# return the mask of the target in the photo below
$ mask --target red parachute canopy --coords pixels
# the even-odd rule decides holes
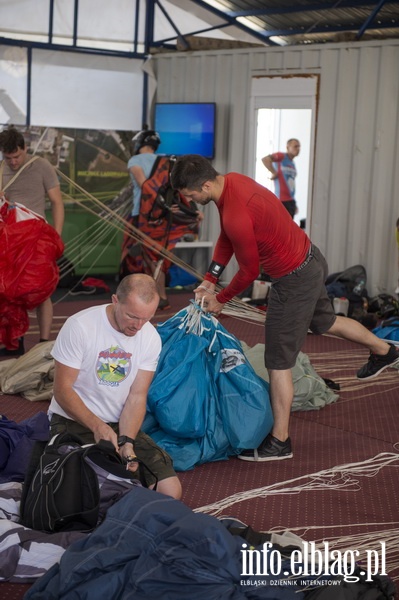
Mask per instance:
[[[0,340],[9,350],[18,347],[18,338],[25,334],[29,326],[28,311],[43,303],[55,291],[59,278],[59,271],[56,261],[63,253],[64,245],[58,233],[43,218],[19,204],[11,204],[3,199],[0,203]]]

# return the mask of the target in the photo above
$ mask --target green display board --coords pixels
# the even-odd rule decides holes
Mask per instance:
[[[129,183],[127,163],[131,155],[131,141],[134,131],[121,131],[66,129],[47,127],[18,127],[23,133],[29,152],[42,156],[69,179],[59,178],[65,206],[65,220],[62,238],[66,246],[65,255],[75,266],[75,274],[102,275],[118,274],[123,233],[103,221],[96,214],[102,209],[86,194],[90,194],[96,199],[106,205]],[[50,206],[46,212],[47,220],[52,223]]]
[[[80,206],[71,204],[65,206],[65,222],[62,236],[66,249],[64,254],[74,265],[76,275],[108,275],[117,274],[119,270],[123,233],[114,228],[104,226],[103,221]],[[51,223],[51,211],[46,211],[47,220]]]

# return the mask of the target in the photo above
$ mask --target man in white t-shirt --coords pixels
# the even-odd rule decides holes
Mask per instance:
[[[158,491],[178,499],[181,497],[181,485],[168,454],[156,445],[150,437],[140,431],[146,410],[147,394],[156,369],[161,347],[160,336],[150,321],[157,309],[159,300],[156,284],[152,278],[143,274],[135,274],[124,277],[112,298],[111,304],[92,307],[79,312],[68,319],[59,333],[52,352],[55,361],[54,384],[54,394],[49,409],[51,435],[67,431],[81,437],[84,443],[98,442],[102,439],[111,441],[131,471],[137,470],[136,456],[146,464],[158,479]],[[155,480],[144,468],[143,473],[148,487],[153,487]]]

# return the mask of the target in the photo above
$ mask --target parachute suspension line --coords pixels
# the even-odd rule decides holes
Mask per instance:
[[[99,228],[98,223],[94,223],[88,228],[65,245],[65,252],[69,260],[60,264],[60,278],[73,273],[75,266],[80,264],[87,257],[81,252],[80,247],[81,240],[84,239],[86,245],[96,245],[100,243],[108,237],[107,243],[101,253],[96,255],[94,259],[81,278],[76,284],[77,285],[85,278],[92,268],[98,261],[115,239],[117,232],[110,223],[105,221]],[[121,212],[130,208],[122,206],[117,209]],[[57,303],[63,300],[65,296],[59,299]]]
[[[387,572],[394,571],[398,566],[397,558],[399,553],[399,521],[378,523],[371,522],[369,523],[362,523],[310,526],[300,526],[289,529],[290,533],[295,533],[303,543],[304,539],[301,536],[309,536],[313,531],[312,538],[316,545],[316,549],[322,549],[325,542],[328,542],[330,551],[335,550],[339,550],[343,553],[350,548],[356,548],[359,552],[359,557],[356,562],[361,563],[371,550],[381,551],[381,541],[385,542],[385,554],[386,568]],[[335,536],[324,535],[324,531],[337,529],[342,530],[353,527],[360,529],[364,529],[364,532],[359,532],[351,535]],[[271,529],[266,533],[273,533],[282,534],[286,532],[288,528],[281,528],[277,527]],[[323,536],[318,538],[317,533],[318,530],[323,530]],[[376,529],[370,532],[371,527]]]
[[[35,148],[33,152],[33,157],[37,153],[41,143],[46,135],[48,131],[48,129],[50,128],[46,127],[43,132],[41,136],[37,142]]]
[[[110,209],[104,204],[99,201],[93,196],[87,192],[76,183],[72,182],[79,190],[86,194],[89,199],[93,201],[93,203],[100,207],[104,213],[104,216],[101,216],[84,203],[78,200],[75,200],[78,204],[82,206],[89,212],[105,220],[105,215],[115,218],[112,222],[113,227],[123,232],[127,231],[128,235],[144,245],[169,259],[177,264],[180,263],[184,265],[186,264],[182,261],[170,252],[164,249],[162,245],[153,240],[131,224],[126,222],[124,218],[117,214],[115,210]],[[193,275],[201,277],[202,275],[187,265]],[[59,171],[57,172],[66,180],[70,179]]]
[[[382,468],[388,466],[399,467],[399,453],[381,453],[362,462],[345,464],[317,472],[270,485],[265,487],[239,492],[214,503],[195,509],[194,512],[201,512],[213,515],[218,515],[226,509],[237,503],[256,498],[265,498],[271,495],[282,494],[297,494],[304,491],[325,490],[331,490],[360,491],[359,477],[375,477]]]
[[[86,245],[92,244],[96,244],[104,240],[112,230],[116,233],[109,241],[108,245],[115,239],[117,232],[109,221],[105,219],[101,221],[100,227],[98,223],[94,223],[68,243],[66,245],[66,252],[72,263],[78,264],[85,258],[80,251],[80,244],[83,239]],[[66,266],[66,269],[73,269],[73,266]],[[122,211],[125,208],[121,206],[118,210]],[[95,261],[92,266],[95,264]]]
[[[378,394],[381,394],[381,386],[387,392],[398,389],[398,372],[395,367],[384,372],[384,376],[379,381],[379,390],[374,391],[374,385],[373,380],[367,381],[358,380],[353,378],[353,371],[358,368],[358,364],[366,360],[366,350],[342,350],[325,353],[308,353],[308,357],[317,372],[328,372],[330,376],[333,380],[335,371],[339,379],[341,390],[343,392],[354,392],[359,391],[360,397],[364,398]],[[341,399],[340,401],[344,402],[353,401],[353,397],[352,400]],[[329,337],[335,337],[330,335]]]
[[[301,526],[289,528],[289,532],[298,537],[298,543],[305,541],[304,536],[308,539],[312,533],[311,539],[315,544],[315,548],[323,550],[325,542],[328,542],[330,552],[334,550],[339,550],[343,553],[350,548],[354,548],[359,552],[356,562],[363,564],[369,555],[370,550],[381,551],[381,542],[385,542],[385,566],[388,573],[397,569],[398,565],[397,559],[399,552],[399,521],[394,522],[376,523],[363,523],[311,526]],[[352,527],[365,530],[351,535],[335,536],[324,535],[326,530],[342,530]],[[270,533],[283,534],[287,532],[287,528],[283,528],[275,527],[264,533]],[[323,530],[323,537],[317,537],[317,530]],[[374,528],[374,531],[369,529]]]
[[[103,249],[98,253],[88,269],[87,270],[74,285],[72,288],[72,290],[78,285],[86,278],[88,273],[92,267],[96,265],[97,261],[102,257],[104,253],[108,250],[109,244],[104,245]],[[63,301],[69,295],[71,290],[69,290],[53,304],[57,304]],[[110,244],[114,240],[117,234],[117,231],[113,231],[109,242]],[[79,259],[82,260],[83,256]],[[73,265],[72,268],[73,271]]]
[[[131,224],[115,210],[110,208],[80,186],[59,170],[56,169],[61,178],[74,186],[86,197],[92,201],[94,205],[102,209],[100,214],[90,207],[84,202],[75,198],[68,197],[81,206],[87,211],[105,221],[108,221],[116,229],[125,233],[138,242],[162,256],[200,280],[203,279],[203,274],[195,269],[171,252],[166,249],[159,243],[153,240]],[[235,298],[227,303],[224,313],[237,318],[247,321],[255,321],[263,324],[265,320],[265,312],[247,304],[238,298]],[[216,286],[216,293],[222,289],[220,286]]]

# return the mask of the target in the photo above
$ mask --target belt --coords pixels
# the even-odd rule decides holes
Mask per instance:
[[[307,256],[303,262],[295,269],[287,274],[286,276],[294,274],[305,268],[312,259],[313,257],[313,247],[311,244],[307,255]]]

